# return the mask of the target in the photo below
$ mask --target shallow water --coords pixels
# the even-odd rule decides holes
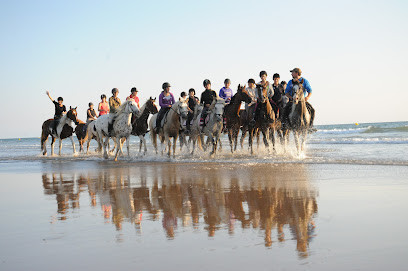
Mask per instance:
[[[372,270],[403,270],[403,257],[406,253],[407,201],[408,184],[407,180],[408,168],[404,166],[372,166],[305,164],[300,163],[266,164],[172,163],[145,163],[101,161],[73,161],[68,163],[50,159],[40,161],[17,161],[0,164],[0,176],[2,187],[0,191],[0,211],[3,221],[0,225],[0,270],[80,269],[103,270],[136,268],[140,270],[241,270],[252,268],[259,270],[281,269],[288,270],[344,270],[349,269]]]

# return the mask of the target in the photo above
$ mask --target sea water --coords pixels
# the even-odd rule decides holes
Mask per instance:
[[[384,123],[370,123],[354,124],[322,125],[316,126],[316,132],[309,134],[307,139],[306,148],[300,157],[296,151],[292,134],[290,134],[289,144],[285,150],[277,137],[276,152],[266,148],[261,137],[259,144],[254,143],[254,155],[250,154],[246,137],[243,148],[238,144],[237,152],[231,153],[228,138],[225,134],[221,137],[222,149],[216,156],[209,156],[208,152],[203,152],[199,150],[192,156],[185,146],[180,152],[179,142],[177,146],[175,159],[160,155],[161,151],[159,142],[159,154],[156,155],[148,133],[146,137],[148,151],[145,156],[139,152],[139,137],[130,136],[130,156],[121,156],[121,160],[136,162],[140,161],[149,162],[159,161],[186,162],[197,162],[248,163],[291,163],[295,162],[314,163],[367,164],[390,165],[408,165],[408,122],[388,122]],[[102,155],[95,152],[96,142],[92,139],[89,155],[83,153],[73,156],[72,145],[69,139],[63,140],[61,158],[57,155],[50,157],[50,138],[47,143],[48,156],[43,156],[41,151],[40,138],[14,138],[12,139],[0,139],[0,163],[9,160],[26,160],[30,161],[44,159],[83,160],[97,161],[102,159]],[[55,154],[58,154],[58,139],[55,143]],[[79,151],[79,145],[75,136],[76,151]],[[126,155],[126,143],[123,149]]]

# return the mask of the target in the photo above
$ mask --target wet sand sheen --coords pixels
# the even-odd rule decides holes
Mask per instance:
[[[273,268],[292,270],[310,268],[319,270],[352,268],[378,270],[391,267],[395,270],[401,269],[407,238],[404,233],[408,224],[406,218],[408,185],[405,177],[408,172],[406,167],[386,166],[318,165],[292,164],[250,164],[180,163],[115,163],[105,162],[93,163],[73,162],[68,164],[52,161],[46,161],[36,166],[29,166],[30,170],[18,173],[12,168],[27,167],[23,161],[9,166],[12,170],[0,170],[3,188],[0,193],[0,209],[5,222],[1,226],[1,266],[4,270],[28,268],[35,270],[57,267],[63,270],[71,270],[78,267],[102,270],[136,267],[140,270],[187,270],[191,269],[240,270],[251,268],[266,270]]]

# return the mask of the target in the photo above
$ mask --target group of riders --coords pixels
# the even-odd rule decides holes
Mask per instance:
[[[294,84],[302,81],[306,104],[311,116],[310,126],[313,126],[314,113],[314,109],[308,102],[312,94],[312,89],[309,82],[305,78],[301,77],[302,71],[298,67],[290,70],[292,78],[287,84],[284,80],[280,82],[280,75],[276,73],[273,76],[273,84],[267,80],[267,71],[261,71],[259,75],[261,80],[256,84],[254,79],[249,79],[246,90],[252,101],[244,105],[247,113],[247,120],[250,124],[255,122],[257,115],[257,104],[262,98],[257,86],[261,86],[266,89],[267,97],[272,107],[275,114],[275,118],[281,120],[283,124],[287,123],[287,119],[290,112],[290,105],[293,99],[294,93]],[[187,134],[191,128],[191,122],[194,117],[195,107],[200,103],[203,107],[200,124],[205,125],[205,119],[208,114],[210,106],[215,98],[219,97],[224,99],[226,105],[230,103],[234,93],[230,87],[231,83],[230,79],[224,79],[224,87],[221,88],[218,95],[215,91],[211,89],[211,81],[205,78],[203,85],[205,89],[202,93],[200,100],[195,95],[195,91],[192,87],[188,92],[188,96],[185,92],[181,92],[181,98],[187,99],[188,107],[188,115],[186,123]],[[176,101],[173,94],[170,91],[171,86],[167,81],[161,85],[163,90],[159,96],[159,101],[160,109],[157,116],[155,125],[156,133],[160,128],[162,119]],[[106,95],[101,95],[101,101],[98,105],[99,116],[109,113],[115,113],[121,104],[121,101],[118,96],[119,92],[117,88],[113,88],[109,103],[106,99]],[[52,128],[55,134],[59,119],[66,113],[66,108],[63,104],[63,97],[58,97],[57,101],[52,99],[48,91],[46,93],[55,106],[54,123]],[[87,123],[96,120],[97,116],[92,103],[89,103],[89,107],[87,111]],[[138,91],[136,87],[132,87],[130,95],[125,100],[133,99],[140,110]]]

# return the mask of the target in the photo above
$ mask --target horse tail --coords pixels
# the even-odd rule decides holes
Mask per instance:
[[[51,122],[47,120],[47,121],[44,122],[42,126],[41,141],[41,151],[44,151],[44,143],[47,139],[49,134],[48,128],[49,130],[49,126]]]
[[[197,137],[197,145],[202,152],[203,150],[203,149],[201,137],[199,134]]]

